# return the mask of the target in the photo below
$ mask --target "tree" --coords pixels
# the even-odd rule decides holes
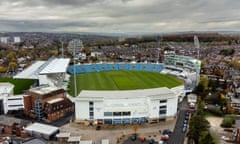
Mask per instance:
[[[210,133],[208,131],[207,135],[205,135],[203,139],[201,139],[200,143],[203,144],[215,144],[214,140]]]
[[[195,91],[198,93],[204,92],[204,85],[201,83],[200,83],[195,87]]]
[[[9,71],[15,71],[16,70],[18,66],[16,62],[10,62],[8,68]]]
[[[209,126],[209,122],[203,117],[205,116],[199,115],[193,115],[190,120],[189,126],[189,130],[187,134],[188,138],[194,141],[196,143],[194,144],[199,144],[199,140],[202,134],[202,132],[206,131],[207,129],[208,131]]]
[[[131,125],[133,126],[131,127],[134,132],[135,136],[137,133],[138,129],[138,125],[134,124],[135,125]]]

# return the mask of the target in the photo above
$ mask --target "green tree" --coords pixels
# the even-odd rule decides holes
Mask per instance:
[[[210,133],[208,131],[207,135],[205,135],[203,139],[201,139],[200,143],[203,144],[215,144],[214,140]]]
[[[8,70],[13,71],[15,71],[18,67],[17,63],[15,62],[10,62],[8,66]]]
[[[199,115],[193,115],[190,120],[189,126],[189,130],[187,134],[187,135],[189,139],[194,141],[196,143],[194,144],[198,144],[200,143],[199,140],[202,134],[202,132],[207,131],[209,127],[209,122],[203,117],[205,116]]]
[[[195,88],[195,91],[198,93],[204,92],[204,87],[203,83],[199,83]]]

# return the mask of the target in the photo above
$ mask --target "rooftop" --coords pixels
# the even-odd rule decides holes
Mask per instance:
[[[14,78],[19,78],[34,79],[38,79],[38,75],[40,74],[44,74],[61,73],[65,73],[67,70],[68,65],[70,61],[70,59],[66,58],[53,58],[46,61],[37,61],[27,68],[21,72],[17,74]]]
[[[51,104],[56,103],[65,99],[62,98],[58,98],[54,99],[47,101],[50,105]]]
[[[35,123],[31,124],[32,125],[26,127],[24,130],[30,132],[37,132],[41,134],[51,135],[57,132],[59,129],[59,128],[54,126],[38,123]]]
[[[159,98],[159,96],[163,97],[165,96],[169,98],[170,97],[174,97],[176,96],[170,89],[166,87],[161,87],[163,88],[144,89],[138,90],[128,90],[104,91],[93,91],[85,90],[81,91],[81,92],[77,98],[76,96],[76,100],[79,99],[97,99],[102,100],[105,98],[111,99],[128,98],[142,98],[147,96],[153,98],[151,99],[158,98]]]
[[[3,93],[12,93],[10,92],[14,89],[14,85],[10,83],[6,82],[2,82],[4,83],[0,83],[0,94]]]
[[[94,143],[90,140],[86,141],[87,140],[83,141],[80,141],[80,144],[92,144]]]
[[[47,66],[38,74],[44,74],[59,73],[65,73],[67,70],[68,65],[70,61],[70,59],[68,58],[57,58],[59,59],[54,59],[47,64]]]
[[[61,89],[55,86],[42,85],[42,86],[37,87],[29,89],[30,92],[33,92],[41,95],[50,93],[54,91]]]
[[[13,117],[6,116],[4,115],[0,115],[0,124],[3,125],[10,126],[14,124],[14,123],[18,124],[23,125],[23,126],[28,124],[29,123],[31,122],[24,120]]]
[[[81,136],[72,136],[68,138],[68,142],[80,142],[81,138]]]
[[[70,137],[70,133],[60,133],[56,135],[56,137],[61,138],[63,138]]]
[[[46,144],[47,142],[41,139],[37,138],[31,138],[33,139],[29,139],[22,142],[22,144]]]

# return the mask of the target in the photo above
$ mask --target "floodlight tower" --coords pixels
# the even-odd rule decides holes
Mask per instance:
[[[198,57],[196,58],[200,59],[200,46],[198,37],[195,35],[194,36],[194,44],[197,49],[198,53]]]
[[[194,44],[197,49],[198,55],[197,57],[199,61],[200,59],[200,46],[198,37],[195,35],[194,36]],[[199,82],[199,78],[200,79],[198,72],[196,72],[196,86]]]
[[[73,57],[74,71],[74,95],[76,98],[77,94],[77,88],[76,75],[76,67],[75,62],[76,48],[76,43],[79,42],[75,39],[71,42],[73,42]]]
[[[159,63],[160,52],[161,48],[160,47],[160,43],[162,40],[162,36],[157,36],[157,46],[158,54],[157,59],[157,63]]]
[[[61,43],[61,57],[64,58],[64,53],[63,42],[63,38],[60,39]]]

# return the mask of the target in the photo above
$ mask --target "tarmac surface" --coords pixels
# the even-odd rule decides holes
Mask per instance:
[[[172,133],[170,138],[168,142],[168,144],[184,144],[184,140],[187,133],[187,129],[186,132],[184,132],[182,131],[185,118],[185,115],[188,110],[188,108],[187,99],[185,98],[179,106],[179,110],[176,123],[173,133]]]
[[[60,132],[70,132],[72,137],[73,136],[81,136],[81,140],[93,140],[94,144],[101,144],[101,140],[104,139],[109,139],[110,143],[111,144],[117,144],[118,139],[121,143],[128,144],[138,144],[143,143],[151,144],[150,140],[152,139],[157,143],[151,143],[153,144],[157,144],[160,140],[162,136],[161,131],[162,133],[164,129],[168,129],[172,131],[173,131],[168,142],[166,143],[171,144],[183,144],[187,131],[182,133],[182,129],[185,117],[185,113],[187,112],[188,108],[187,100],[183,99],[182,103],[179,106],[179,110],[177,115],[177,119],[174,119],[169,121],[152,124],[138,124],[137,127],[137,136],[138,136],[136,140],[132,140],[131,138],[134,133],[134,131],[131,125],[114,125],[116,126],[111,125],[102,127],[101,128],[100,130],[96,130],[96,126],[84,126],[81,124],[74,123],[74,122],[66,124],[60,127]],[[143,142],[141,142],[140,138],[144,138],[147,139]]]
[[[120,143],[129,144],[139,144],[139,139],[132,143],[132,141],[126,142],[134,133],[134,130],[133,130],[131,125],[127,125],[123,126],[124,125],[112,126],[102,127],[101,130],[96,130],[96,126],[83,126],[79,124],[74,123],[70,123],[60,127],[60,132],[70,132],[72,137],[73,136],[81,136],[81,140],[92,140],[97,144],[101,144],[101,140],[104,139],[109,139],[110,143],[111,144],[117,144],[117,140],[120,139]],[[146,143],[149,140],[153,139],[158,142],[160,141],[162,134],[161,136],[160,130],[161,132],[165,129],[168,129],[172,131],[175,125],[176,121],[177,120],[172,120],[170,121],[157,123],[155,124],[145,124],[137,125],[137,129],[136,133],[139,138],[144,137],[146,138]]]

